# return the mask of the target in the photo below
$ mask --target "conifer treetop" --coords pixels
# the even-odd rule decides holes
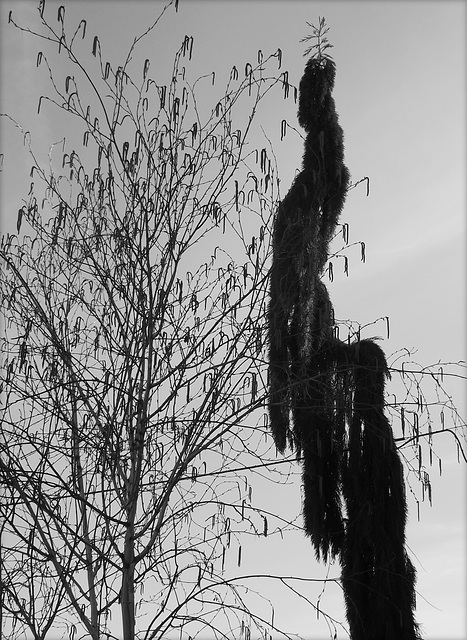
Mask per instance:
[[[326,59],[333,59],[328,53],[324,53],[334,46],[328,41],[327,34],[330,29],[327,25],[324,17],[319,17],[318,27],[311,23],[307,22],[306,24],[311,28],[311,34],[306,36],[299,41],[302,42],[314,42],[304,52],[304,57],[311,56],[316,58],[320,61],[324,61]]]

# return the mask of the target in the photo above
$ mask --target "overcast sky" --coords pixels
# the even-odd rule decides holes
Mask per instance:
[[[291,1],[216,1],[180,0],[178,13],[169,10],[161,28],[146,43],[142,58],[151,57],[151,74],[168,72],[174,53],[186,34],[194,36],[193,73],[228,75],[233,64],[242,70],[247,62],[256,60],[258,48],[266,54],[280,49],[292,83],[297,84],[302,74],[304,45],[298,41],[310,31],[305,22],[317,23],[320,16],[326,17],[337,73],[334,97],[345,137],[346,161],[354,182],[367,175],[370,180],[370,197],[363,186],[350,192],[341,222],[350,224],[350,240],[365,242],[367,259],[362,265],[357,248],[350,256],[350,274],[347,278],[336,265],[336,278],[330,289],[337,319],[352,319],[364,324],[385,316],[390,316],[390,339],[381,343],[388,355],[404,347],[418,349],[417,360],[423,364],[466,359],[465,338],[465,190],[466,2]],[[465,638],[465,470],[458,462],[453,440],[443,436],[434,445],[443,462],[442,478],[433,470],[433,506],[422,504],[419,523],[411,496],[408,542],[418,573],[418,615],[426,640]],[[11,113],[31,134],[38,147],[56,140],[53,118],[49,111],[37,117],[37,99],[44,90],[45,75],[36,71],[37,44],[7,25],[10,8],[20,22],[32,24],[36,3],[1,0],[1,111]],[[124,59],[134,36],[143,31],[164,5],[160,2],[80,2],[65,2],[70,23],[85,17],[92,32],[99,34],[105,59],[113,60],[114,69]],[[25,162],[19,134],[2,124],[1,152],[4,156],[0,219],[3,231],[15,229],[17,211],[28,192],[30,161]],[[246,548],[243,571],[248,567],[299,573],[306,562],[306,576],[323,577],[323,568],[315,564],[309,542],[301,539],[285,550],[277,540]],[[291,610],[277,602],[276,611],[281,627],[318,639],[326,635],[326,625],[310,617],[309,608]],[[299,137],[289,135],[275,147],[284,195],[300,162],[302,151]],[[277,100],[269,103],[263,127],[278,137],[282,117],[296,127],[294,105]],[[341,621],[345,616],[339,590],[328,590],[320,605]],[[456,401],[465,417],[465,385],[452,385]],[[386,337],[384,323],[377,323],[365,334]],[[47,1],[46,6],[52,16],[60,3]],[[299,510],[298,479],[293,493]]]

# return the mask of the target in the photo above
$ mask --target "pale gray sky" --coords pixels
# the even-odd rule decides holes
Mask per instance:
[[[381,343],[387,354],[404,347],[418,349],[417,360],[424,364],[465,359],[465,191],[466,1],[373,2],[369,1],[215,1],[180,0],[178,15],[169,11],[160,28],[144,43],[140,59],[151,58],[151,73],[169,74],[173,55],[186,34],[194,37],[192,77],[215,70],[217,76],[227,78],[233,65],[242,70],[247,62],[256,60],[258,48],[266,54],[283,49],[283,68],[289,71],[291,83],[298,83],[304,66],[302,37],[309,32],[306,21],[315,23],[325,15],[337,70],[335,100],[346,142],[346,162],[354,180],[370,176],[370,198],[363,187],[350,192],[341,222],[349,222],[351,240],[366,242],[367,264],[360,263],[358,249],[350,253],[350,277],[343,276],[336,262],[336,278],[330,289],[337,316],[365,323],[390,315],[391,337]],[[419,523],[411,496],[408,541],[418,573],[418,617],[427,640],[465,638],[465,470],[456,461],[456,449],[451,439],[442,437],[434,445],[443,460],[443,477],[433,470],[433,508],[423,504]],[[36,70],[37,43],[7,26],[9,9],[25,24],[35,15],[35,1],[1,1],[2,112],[11,113],[32,135],[39,148],[59,139],[53,112],[45,110],[42,118],[37,117],[37,100],[47,79],[44,69]],[[99,35],[104,56],[118,66],[136,34],[142,32],[162,8],[163,2],[92,2],[66,2],[67,22],[87,18],[89,30]],[[318,578],[324,576],[324,568],[316,565],[309,542],[298,537],[293,543],[268,538],[245,544],[243,570],[296,573]],[[14,229],[17,211],[29,188],[29,161],[24,164],[19,133],[2,127],[1,152],[5,155],[0,218],[3,230]],[[275,140],[284,195],[302,158],[300,137],[290,134],[280,143],[280,121],[284,118],[296,127],[295,110],[290,101],[271,100],[262,125]],[[275,606],[282,627],[316,639],[327,635],[323,621],[311,619],[309,608],[289,610],[287,601]],[[320,605],[337,619],[345,619],[339,588],[327,589]],[[300,507],[299,482],[280,499],[298,511]],[[451,386],[465,417],[465,385]],[[370,328],[367,335],[386,335],[383,322]],[[47,10],[54,13],[61,2],[46,1]],[[275,495],[271,508],[281,508],[279,497]],[[333,567],[330,574],[338,576],[338,567]],[[319,596],[320,583],[311,598]]]

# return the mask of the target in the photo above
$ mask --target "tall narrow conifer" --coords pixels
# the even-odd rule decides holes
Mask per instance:
[[[335,77],[335,63],[325,52],[328,46],[325,23],[322,19],[314,34],[318,42],[306,52],[311,54],[300,83],[298,121],[306,132],[302,168],[277,210],[273,238],[273,259],[270,278],[269,333],[270,424],[278,451],[284,452],[288,444],[302,461],[304,496],[303,510],[305,531],[310,538],[318,558],[339,557],[348,618],[352,640],[415,640],[420,637],[413,617],[415,572],[405,550],[406,505],[402,466],[384,410],[384,385],[388,370],[383,350],[371,340],[362,340],[350,345],[335,339],[333,309],[322,276],[328,257],[329,243],[334,235],[349,185],[349,172],[344,163],[343,133],[339,124],[332,93]]]

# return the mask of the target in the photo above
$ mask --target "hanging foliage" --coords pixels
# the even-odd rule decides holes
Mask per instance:
[[[405,551],[406,502],[402,466],[384,410],[384,388],[388,370],[384,353],[373,340],[360,340],[350,345],[335,338],[333,307],[322,278],[328,258],[330,241],[334,235],[349,185],[349,172],[344,163],[343,133],[339,124],[332,93],[335,77],[335,63],[325,52],[329,47],[324,19],[318,27],[313,30],[318,43],[307,50],[311,54],[300,83],[298,121],[306,132],[302,169],[278,208],[274,227],[269,310],[269,411],[271,428],[277,449],[282,454],[289,445],[303,464],[304,528],[312,543],[318,559],[339,558],[342,565],[342,579],[352,640],[414,640],[419,637],[413,614],[415,571]]]

